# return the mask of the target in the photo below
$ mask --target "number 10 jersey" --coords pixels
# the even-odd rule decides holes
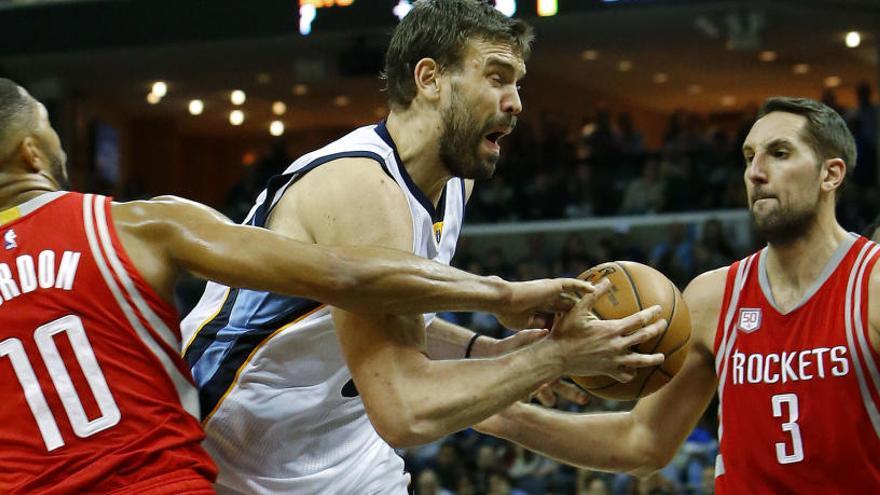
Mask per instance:
[[[766,270],[766,249],[734,264],[729,269],[715,342],[716,369],[719,379],[720,453],[716,461],[716,493],[721,494],[756,493],[818,493],[827,494],[880,493],[880,395],[879,357],[871,345],[868,312],[868,290],[870,274],[880,252],[880,246],[851,234],[842,243],[799,304],[784,314],[775,304]]]
[[[203,435],[198,422],[198,396],[179,354],[176,311],[149,287],[126,255],[114,229],[109,199],[99,196],[60,192],[44,194],[0,214],[0,393],[4,399],[0,412],[0,494],[155,494],[208,493],[217,470],[200,445]]]

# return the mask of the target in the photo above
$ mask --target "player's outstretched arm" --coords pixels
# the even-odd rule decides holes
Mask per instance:
[[[650,323],[656,316],[656,311],[648,310],[627,321],[607,321],[589,320],[589,309],[599,290],[608,290],[606,284],[581,299],[546,339],[518,351],[493,359],[431,361],[426,354],[425,331],[423,317],[357,313],[334,309],[337,334],[345,359],[372,423],[381,436],[393,446],[400,447],[426,443],[486,418],[563,373],[576,370],[584,374],[618,371],[618,363],[636,366],[657,363],[657,357],[632,354],[628,349],[633,340],[646,339],[660,331],[663,322]],[[341,160],[321,166],[308,174],[288,190],[270,222],[271,226],[310,236],[319,244],[342,245],[371,245],[403,250],[412,248],[412,222],[404,194],[375,164],[368,166]]]
[[[399,251],[369,247],[322,247],[297,241],[272,231],[234,224],[217,212],[201,204],[170,196],[151,200],[114,205],[113,216],[125,244],[146,277],[162,292],[169,295],[180,267],[197,276],[235,287],[265,290],[289,295],[306,297],[350,309],[396,313],[417,313],[443,310],[460,311],[471,310],[486,311],[526,320],[530,313],[569,309],[581,294],[591,290],[591,286],[581,281],[566,279],[545,280],[528,283],[510,283],[496,277],[481,277]]]
[[[572,414],[519,403],[479,425],[478,430],[513,441],[525,447],[566,463],[597,470],[646,474],[660,469],[670,462],[679,447],[696,424],[713,396],[717,385],[712,354],[715,331],[723,293],[726,269],[720,269],[703,275],[694,280],[683,294],[690,310],[693,327],[692,345],[683,367],[672,381],[659,391],[639,401],[630,413]]]

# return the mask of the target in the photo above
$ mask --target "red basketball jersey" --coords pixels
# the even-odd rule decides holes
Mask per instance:
[[[197,393],[180,355],[176,311],[148,286],[127,256],[112,225],[110,200],[100,196],[60,192],[47,194],[0,213],[0,396],[0,493],[23,494],[156,494],[211,493],[211,482],[216,474],[214,464],[200,446],[204,434],[199,426]]]
[[[877,260],[880,247],[862,237],[849,236],[840,246],[800,305],[783,315],[774,304],[765,269],[766,249],[730,266],[715,342],[716,370],[719,378],[720,454],[716,462],[716,486],[718,494],[762,493],[835,494],[880,493],[880,375],[877,370],[880,359],[869,341],[868,290],[870,272]]]

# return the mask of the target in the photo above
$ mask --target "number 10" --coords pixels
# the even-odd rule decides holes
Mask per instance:
[[[34,340],[60,398],[73,430],[78,437],[84,438],[114,426],[120,421],[121,414],[110,391],[85,332],[81,319],[72,314],[42,325],[34,331]],[[47,450],[51,451],[63,446],[64,442],[55,419],[47,404],[46,399],[21,340],[13,337],[0,342],[0,358],[8,356],[25,395],[26,400],[44,440]],[[64,332],[69,339],[77,361],[100,410],[101,416],[91,421],[87,417],[80,399],[54,341],[54,335]]]

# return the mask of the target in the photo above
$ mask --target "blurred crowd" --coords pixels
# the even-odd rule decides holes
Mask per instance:
[[[746,207],[741,145],[757,113],[755,106],[738,117],[737,125],[717,125],[712,118],[683,110],[670,115],[662,146],[651,150],[629,114],[600,107],[573,129],[551,113],[531,121],[525,117],[508,140],[494,178],[478,186],[467,208],[467,223],[488,223],[740,208]],[[713,494],[717,423],[714,403],[668,467],[646,479],[594,472],[563,465],[508,443],[467,430],[425,446],[401,452],[413,477],[411,487],[417,495],[493,495],[570,494],[582,495]],[[453,264],[474,273],[498,275],[514,281],[553,276],[574,276],[605,260],[630,260],[654,266],[683,288],[695,275],[730,263],[756,248],[742,239],[730,239],[730,229],[712,217],[698,225],[670,224],[660,242],[646,243],[627,229],[618,229],[588,243],[584,233],[570,233],[558,247],[540,233],[524,236],[516,257],[502,247],[479,250],[465,238],[460,245]],[[838,219],[851,231],[861,232],[880,210],[877,182],[877,106],[872,102],[870,85],[862,84],[857,88],[858,106],[849,109],[838,106],[834,93],[826,90],[821,99],[844,116],[856,137],[859,157],[838,207]],[[269,177],[285,168],[291,161],[280,144],[258,161],[245,180],[231,192],[223,212],[240,221]],[[490,314],[442,314],[442,317],[499,339],[510,334]],[[580,412],[625,410],[633,404],[594,399],[585,408],[560,399],[556,408]]]

